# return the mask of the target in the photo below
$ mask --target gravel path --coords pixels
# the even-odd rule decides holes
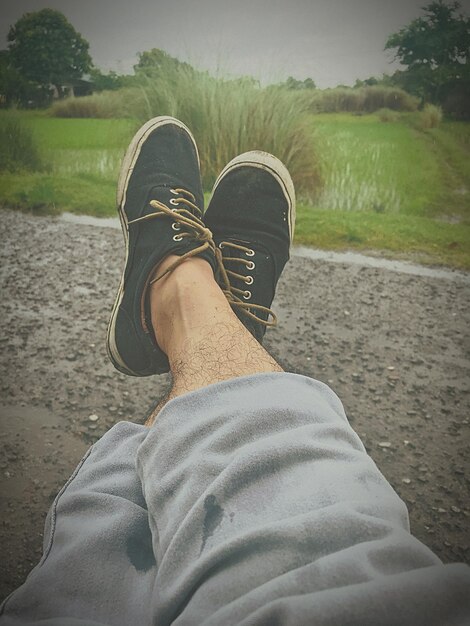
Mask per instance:
[[[294,256],[282,277],[274,305],[280,319],[279,326],[267,333],[266,346],[286,369],[327,381],[342,399],[351,422],[379,467],[409,506],[412,531],[445,561],[470,560],[470,511],[468,462],[469,436],[470,354],[468,337],[470,288],[468,277],[417,276],[384,269]],[[133,380],[116,372],[106,358],[105,339],[107,322],[119,280],[123,254],[120,231],[70,223],[48,217],[32,217],[16,212],[2,211],[1,287],[0,484],[2,519],[0,539],[4,547],[0,580],[0,597],[21,583],[40,557],[43,520],[53,498],[80,459],[87,447],[119,420],[142,422],[150,406],[168,388],[167,376]]]

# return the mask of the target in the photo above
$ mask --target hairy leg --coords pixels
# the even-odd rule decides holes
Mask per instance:
[[[204,259],[194,258],[186,261],[152,285],[150,295],[151,319],[157,342],[162,350],[168,355],[173,379],[173,386],[169,393],[156,408],[145,424],[152,425],[156,415],[168,400],[193,390],[228,379],[263,372],[283,372],[282,368],[276,362],[246,329],[233,312],[224,295],[214,278],[210,265]],[[177,259],[173,255],[162,261],[156,272],[159,276]]]

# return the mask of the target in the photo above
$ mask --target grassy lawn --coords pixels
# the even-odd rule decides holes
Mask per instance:
[[[404,115],[398,122],[382,123],[375,115],[323,114],[312,116],[312,127],[322,165],[323,186],[313,207],[299,201],[297,213],[296,243],[327,249],[368,251],[395,258],[405,258],[430,264],[470,269],[470,124],[443,121],[440,127],[425,132],[416,130]],[[40,173],[0,173],[0,204],[4,206],[51,213],[65,211],[102,216],[115,215],[115,187],[121,158],[128,143],[139,123],[131,120],[89,119],[61,119],[35,113],[21,113],[21,121],[32,128],[47,168]],[[10,116],[4,111],[0,116],[0,125]]]
[[[297,243],[333,250],[352,249],[364,251],[382,251],[384,256],[405,258],[433,265],[442,265],[470,269],[470,124],[443,121],[440,127],[423,132],[414,128],[405,114],[399,122],[381,123],[375,115],[358,116],[341,114],[316,115],[312,120],[317,143],[323,157],[323,172],[324,188],[313,207],[298,204]]]
[[[428,150],[425,140],[404,123],[382,123],[373,115],[324,115],[314,117],[314,128],[323,159],[325,189],[317,201],[318,208],[351,211],[370,211],[389,214],[424,215],[428,213],[440,192],[439,159]]]
[[[87,119],[59,119],[31,113],[21,114],[21,122],[25,125],[31,127],[38,142],[45,165],[45,172],[36,172],[0,173],[0,202],[3,206],[26,209],[44,213],[59,213],[65,211],[101,216],[113,215],[115,211],[116,184],[121,160],[128,143],[139,124],[131,120]],[[9,120],[9,114],[4,112],[0,117],[0,124]]]

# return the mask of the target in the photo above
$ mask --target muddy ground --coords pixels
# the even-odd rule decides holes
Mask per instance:
[[[280,319],[279,326],[267,333],[266,346],[286,369],[327,381],[342,399],[350,420],[376,463],[408,505],[413,533],[447,562],[470,561],[469,442],[470,364],[469,333],[470,277],[424,277],[377,268],[294,257],[282,277],[274,305]],[[0,597],[21,583],[40,558],[43,522],[50,503],[89,445],[119,420],[143,421],[149,408],[168,386],[167,376],[134,380],[116,372],[107,359],[105,347],[106,325],[120,277],[123,252],[119,230],[66,223],[55,218],[35,217],[2,210],[0,333],[1,351],[0,446],[1,540]]]

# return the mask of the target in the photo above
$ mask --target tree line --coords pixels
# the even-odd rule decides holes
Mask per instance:
[[[43,9],[22,16],[9,30],[7,50],[0,50],[0,104],[7,107],[14,103],[22,106],[46,106],[54,96],[62,98],[87,74],[94,90],[117,89],[130,85],[143,76],[149,77],[156,72],[170,72],[180,65],[191,71],[196,71],[189,65],[156,48],[139,54],[138,62],[134,67],[135,75],[120,75],[115,72],[104,73],[94,65],[89,52],[89,45],[60,12],[52,9]],[[470,18],[461,14],[461,4],[457,1],[435,0],[422,8],[424,14],[388,38],[383,49],[392,51],[403,68],[392,74],[356,81],[354,87],[374,85],[397,86],[420,98],[423,104],[427,102],[444,106],[446,112],[466,119],[470,118]],[[281,85],[290,90],[304,90],[317,88],[312,78],[300,80],[291,76]]]

